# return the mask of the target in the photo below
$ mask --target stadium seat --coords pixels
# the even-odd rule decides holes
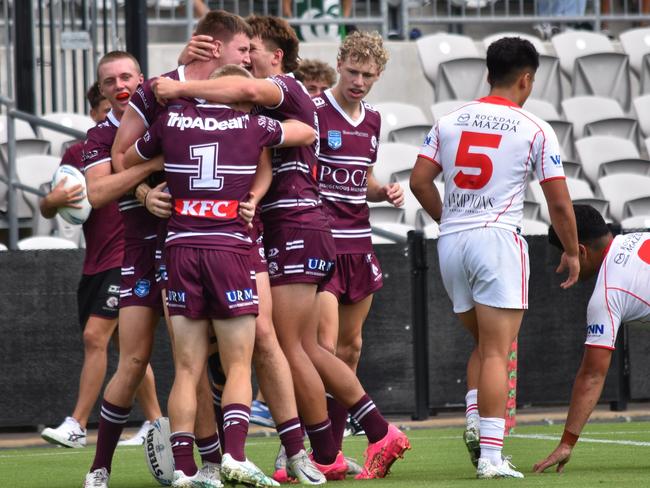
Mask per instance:
[[[60,112],[55,112],[42,116],[43,119],[71,128],[84,132],[97,124],[88,116],[74,113]],[[73,137],[50,129],[40,128],[41,136],[44,139],[50,141],[52,145],[51,152],[54,156],[60,157],[62,153],[61,149],[64,142],[76,139]]]
[[[540,55],[548,54],[546,47],[543,41],[539,37],[521,32],[509,31],[505,32],[500,32],[492,34],[487,36],[482,40],[484,48],[487,52],[488,47],[494,42],[502,38],[507,37],[518,37],[522,39],[527,40],[532,43],[535,48]]]
[[[375,224],[371,224],[373,232],[373,244],[375,235],[391,241],[392,243],[397,242],[406,242],[408,232],[416,229],[412,226],[404,223],[384,222]]]
[[[15,119],[15,136],[16,140],[23,139],[33,139],[37,137],[33,130],[31,126],[25,120]],[[0,113],[0,144],[6,143],[8,139],[8,128],[7,130],[8,119],[6,115]]]
[[[593,95],[613,98],[619,102],[624,111],[629,111],[632,95],[628,56],[621,53],[607,52],[609,53],[597,53],[579,57],[575,61],[572,83],[572,95]]]
[[[17,242],[18,249],[23,250],[53,249],[77,249],[77,246],[69,240],[58,237],[48,236],[36,236],[23,239]]]
[[[431,126],[426,116],[418,106],[404,103],[392,102],[374,103],[374,108],[381,114],[381,130],[380,141],[388,141],[390,134],[401,129],[412,129],[416,128],[420,130],[424,129],[427,133]],[[423,141],[422,137],[419,144]]]
[[[646,27],[641,28],[630,29],[619,34],[619,41],[624,52],[628,55],[631,69],[636,73],[637,77],[641,78],[641,72],[642,60],[644,56],[650,53],[650,28]]]
[[[38,189],[44,184],[50,182],[54,173],[60,164],[59,158],[47,155],[34,155],[18,158],[16,161],[16,168],[18,179],[23,184]],[[31,192],[23,191],[23,197],[31,209],[33,234],[38,235],[48,234],[51,229],[51,223],[40,215],[39,204],[39,196]]]
[[[650,53],[643,56],[641,65],[640,86],[640,94],[650,93]]]
[[[535,220],[539,220],[540,214],[540,203],[536,201],[524,200],[523,215],[525,219]]]
[[[420,208],[416,214],[416,229],[421,230],[425,235],[425,239],[438,239],[440,232],[438,223],[436,223],[424,209]]]
[[[620,222],[622,230],[629,232],[633,230],[642,230],[646,231],[650,230],[650,215],[643,215],[639,216],[631,217],[624,219]]]
[[[644,145],[647,153],[650,155],[650,137],[649,137],[644,140]]]
[[[3,251],[8,251],[8,247],[5,244],[1,243],[0,244],[0,252]]]
[[[50,142],[43,139],[33,138],[31,139],[24,139],[16,140],[15,153],[16,158],[29,155],[45,155],[50,154],[51,144]],[[2,143],[0,146],[0,159],[4,165],[8,165],[8,143]]]
[[[545,121],[556,120],[562,120],[562,118],[553,104],[546,100],[536,98],[531,96],[526,101],[522,108],[523,108],[533,114]]]
[[[588,182],[583,180],[567,177],[565,181],[567,185],[572,201],[583,199],[593,199],[595,196]],[[536,202],[540,204],[539,215],[542,220],[550,224],[550,216],[542,188],[538,181],[535,180],[530,182],[528,186],[528,194],[532,196]]]
[[[643,197],[631,200],[628,200],[625,204],[623,210],[623,218],[643,216],[650,219],[650,197]]]
[[[608,37],[603,34],[585,31],[568,31],[555,35],[550,39],[555,51],[559,56],[561,68],[567,76],[571,77],[574,72],[574,65],[577,58],[592,54],[603,53],[614,53],[615,49]]]
[[[436,101],[440,101],[452,99],[473,99],[487,95],[489,89],[486,79],[486,72],[485,59],[481,56],[472,39],[466,36],[454,34],[437,33],[419,38],[416,43],[419,58],[425,75],[429,81],[435,88]]]
[[[564,97],[564,93],[559,59],[554,56],[544,55],[540,55],[539,60],[539,66],[535,75],[535,80],[531,94],[535,98],[546,100],[553,104],[556,109],[560,109],[560,104]]]
[[[604,176],[598,180],[598,185],[601,195],[610,202],[610,211],[613,218],[619,222],[623,220],[623,211],[625,203],[629,201],[644,197],[650,197],[650,177],[631,174],[613,174],[615,175]]]
[[[646,94],[635,98],[633,102],[634,111],[639,124],[640,130],[644,137],[650,137],[650,94]]]
[[[547,235],[549,226],[546,222],[524,218],[522,221],[522,235],[526,236],[533,235]]]
[[[607,222],[611,221],[609,207],[609,202],[603,199],[593,197],[595,198],[586,198],[574,199],[572,200],[574,204],[579,204],[588,205],[596,209]]]
[[[391,181],[391,175],[394,173],[412,169],[414,165],[420,150],[420,146],[411,145],[400,143],[384,143],[379,145],[376,163],[373,167],[373,174],[379,183],[386,184]]]
[[[369,208],[369,219],[371,224],[386,223],[404,223],[405,217],[404,209],[395,207],[386,202],[380,202],[376,203],[372,202],[368,202]]]
[[[472,102],[465,100],[445,100],[431,105],[430,109],[433,117],[434,123],[439,120],[442,116],[446,115],[451,112],[464,105]]]
[[[599,178],[602,164],[620,160],[633,159],[639,159],[640,155],[635,145],[630,140],[609,136],[589,136],[576,141],[576,150],[580,160],[584,174],[594,184]]]
[[[576,138],[580,138],[587,134],[587,130],[586,126],[589,125],[589,131],[593,132],[602,131],[610,134],[614,131],[622,137],[625,135],[636,134],[638,125],[635,119],[627,118],[618,102],[609,98],[594,96],[579,96],[566,99],[562,102],[562,109],[567,120],[573,124],[573,133]],[[608,126],[607,120],[612,121]],[[634,140],[631,136],[627,138]]]

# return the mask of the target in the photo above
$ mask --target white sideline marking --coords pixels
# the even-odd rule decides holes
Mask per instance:
[[[634,446],[650,446],[650,442],[625,440],[619,440],[597,439],[580,437],[579,442],[593,443],[612,444]],[[560,441],[560,436],[538,434],[513,434],[508,437],[516,438]]]

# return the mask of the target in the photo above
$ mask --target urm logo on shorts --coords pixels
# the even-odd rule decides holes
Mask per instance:
[[[604,333],[604,327],[606,327],[602,324],[589,324],[587,327],[587,335],[603,335]]]
[[[253,301],[253,291],[250,287],[242,290],[230,290],[226,292],[226,297],[229,303],[234,303],[244,301]]]
[[[183,291],[176,291],[170,290],[167,292],[167,296],[168,302],[173,303],[180,304],[184,304],[186,299],[186,293]]]
[[[150,291],[150,281],[146,279],[141,279],[136,282],[134,289],[134,293],[139,297],[144,297],[148,295]]]
[[[329,272],[334,263],[332,261],[328,261],[317,258],[309,258],[307,263],[308,269],[312,270],[316,270],[324,272]]]

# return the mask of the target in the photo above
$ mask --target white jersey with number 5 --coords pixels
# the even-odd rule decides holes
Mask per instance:
[[[555,134],[550,125],[505,98],[490,96],[471,102],[440,118],[427,137],[419,155],[442,168],[445,186],[440,230],[443,235],[480,227],[500,227],[519,233],[523,216],[524,194],[529,175],[533,170],[541,183],[564,176],[559,145]]]

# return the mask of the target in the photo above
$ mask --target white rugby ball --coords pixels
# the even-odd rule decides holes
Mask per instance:
[[[82,197],[79,201],[74,203],[81,206],[81,208],[76,208],[64,206],[58,208],[58,213],[63,219],[69,223],[77,225],[83,224],[89,217],[92,208],[87,197],[86,182],[84,175],[76,168],[70,165],[65,164],[58,167],[54,174],[51,187],[53,188],[65,177],[64,188],[69,188],[80,184],[83,189]]]
[[[174,469],[174,461],[170,439],[170,426],[168,417],[160,417],[153,422],[146,435],[144,445],[145,461],[153,477],[163,486],[167,486],[172,485]]]

